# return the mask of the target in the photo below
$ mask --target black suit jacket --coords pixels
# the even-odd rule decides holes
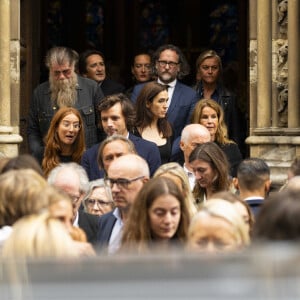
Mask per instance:
[[[122,93],[125,91],[125,87],[121,84],[115,81],[108,79],[104,79],[106,80],[103,80],[100,86],[101,86],[102,91],[104,95],[105,96],[114,94],[118,93]]]
[[[113,214],[113,211],[110,212],[105,214],[100,217],[98,223],[98,229],[97,242],[97,246],[100,248],[106,248],[108,245],[111,235],[113,228],[117,219]]]
[[[248,205],[250,206],[251,210],[254,215],[254,216],[258,216],[257,215],[260,209],[262,204],[263,204],[264,199],[259,198],[255,198],[253,199],[245,200]]]
[[[96,215],[89,214],[81,210],[78,211],[79,215],[78,224],[79,226],[86,234],[88,242],[95,244],[97,243],[97,238],[99,222],[100,217]]]

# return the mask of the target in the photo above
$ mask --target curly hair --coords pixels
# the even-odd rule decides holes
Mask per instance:
[[[196,104],[193,111],[191,118],[191,123],[201,124],[200,121],[201,123],[202,112],[205,107],[209,107],[215,111],[218,117],[218,125],[217,130],[215,136],[215,142],[222,144],[234,143],[232,140],[228,139],[228,133],[227,126],[224,119],[224,112],[222,108],[215,100],[211,99],[200,99]]]
[[[82,155],[85,150],[85,139],[84,134],[83,121],[79,111],[74,108],[70,107],[61,107],[57,112],[52,119],[50,125],[48,132],[45,138],[45,145],[44,157],[42,163],[42,167],[46,177],[51,170],[55,167],[60,164],[60,155],[62,151],[62,145],[57,133],[57,129],[60,123],[64,117],[70,114],[74,114],[79,120],[80,129],[79,130],[78,135],[72,145],[72,162],[80,163]]]
[[[142,131],[148,126],[150,126],[153,120],[154,116],[151,110],[147,108],[147,103],[152,103],[154,98],[162,91],[167,91],[167,87],[157,82],[152,81],[144,85],[141,91],[138,96],[136,104],[136,126]],[[171,126],[166,117],[164,118],[160,118],[157,122],[157,127],[160,134],[162,134],[163,138],[169,138],[172,134],[172,130]]]
[[[171,50],[177,53],[178,57],[179,57],[180,69],[177,76],[179,78],[177,79],[182,79],[190,73],[190,67],[183,53],[180,49],[180,48],[174,45],[170,44],[166,44],[159,47],[153,54],[152,59],[152,63],[155,64],[159,59],[161,53],[166,50]]]
[[[123,116],[124,116],[126,125],[128,131],[132,131],[135,125],[136,115],[134,106],[132,102],[126,95],[122,93],[118,93],[118,94],[109,95],[103,98],[97,107],[97,110],[99,114],[99,127],[102,128],[101,116],[101,112],[104,111],[108,110],[118,103],[120,103]]]

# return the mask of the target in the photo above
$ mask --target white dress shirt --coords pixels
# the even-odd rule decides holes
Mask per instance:
[[[168,109],[170,106],[171,102],[175,87],[177,80],[176,78],[175,80],[167,84],[168,86],[168,94],[169,98],[168,103]],[[163,85],[167,85],[161,81],[159,80],[161,79],[158,79],[158,83],[162,84]]]
[[[120,212],[118,208],[114,208],[116,209],[113,212],[113,214],[117,219],[112,230],[111,236],[109,241],[108,250],[108,254],[112,254],[116,253],[119,248],[120,248],[123,230],[123,226],[124,224],[121,218]]]
[[[191,190],[193,191],[195,184],[195,179],[196,181],[194,173],[190,171],[189,171],[186,167],[184,163],[183,168],[186,173],[188,177]]]

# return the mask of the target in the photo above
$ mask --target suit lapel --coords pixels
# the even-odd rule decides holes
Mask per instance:
[[[180,86],[177,81],[175,86],[171,101],[170,107],[168,108],[168,112],[167,112],[169,115],[173,113],[176,108],[176,107],[178,104],[178,99],[180,92]]]

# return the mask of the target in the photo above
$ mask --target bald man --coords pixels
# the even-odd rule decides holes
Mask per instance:
[[[208,130],[205,126],[198,124],[190,124],[185,126],[181,133],[181,136],[179,144],[181,151],[176,160],[180,165],[182,165],[189,178],[190,185],[192,190],[194,188],[195,180],[194,173],[193,175],[192,169],[189,162],[189,157],[194,148],[200,144],[206,143],[211,141],[211,136]]]
[[[113,160],[107,170],[108,179],[110,182],[114,202],[116,207],[113,211],[103,215],[100,217],[99,224],[98,239],[100,248],[107,247],[108,254],[114,254],[119,249],[121,241],[123,227],[129,213],[129,211],[138,193],[146,182],[149,180],[150,174],[149,168],[147,163],[141,156],[134,154],[127,154]]]

